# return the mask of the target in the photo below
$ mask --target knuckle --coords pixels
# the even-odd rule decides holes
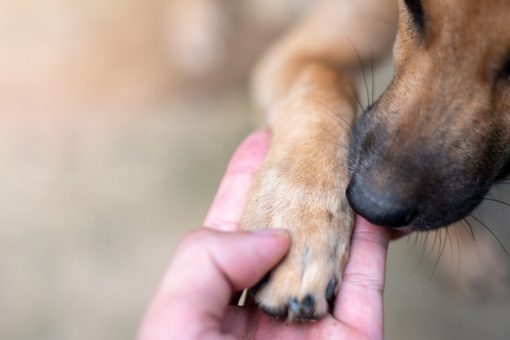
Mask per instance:
[[[346,283],[354,286],[381,293],[384,291],[384,285],[383,281],[361,272],[345,272],[343,278],[344,284]]]
[[[192,250],[203,246],[203,244],[211,242],[213,231],[209,230],[205,228],[199,228],[201,229],[194,230],[186,233],[176,247],[178,251],[182,251],[190,249]]]
[[[238,222],[230,221],[225,219],[215,218],[217,219],[212,219],[207,225],[206,227],[218,230],[235,230],[239,229],[239,224]]]
[[[355,242],[367,242],[375,244],[385,248],[386,247],[388,246],[389,241],[387,237],[369,232],[363,231],[355,231],[352,238],[354,243]]]

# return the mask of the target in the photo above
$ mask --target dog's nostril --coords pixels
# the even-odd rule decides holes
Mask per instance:
[[[357,176],[353,176],[346,193],[349,202],[354,211],[374,224],[396,228],[405,226],[411,223],[415,218],[417,211],[416,205],[413,201],[395,193],[395,190],[386,189],[375,190],[361,180]]]

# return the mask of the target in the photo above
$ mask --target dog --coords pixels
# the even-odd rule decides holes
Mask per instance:
[[[290,231],[293,242],[288,255],[254,291],[254,301],[268,314],[293,320],[319,319],[328,312],[328,302],[340,288],[343,269],[348,259],[355,212],[373,223],[390,228],[417,231],[434,230],[459,223],[479,205],[493,184],[510,172],[510,2],[503,0],[344,0],[321,0],[316,2],[305,17],[271,48],[255,70],[253,92],[258,108],[267,114],[268,125],[272,133],[272,143],[267,158],[255,178],[241,225],[241,229],[280,228]],[[395,75],[387,89],[358,119],[358,96],[353,75],[355,69],[379,57],[393,45]]]

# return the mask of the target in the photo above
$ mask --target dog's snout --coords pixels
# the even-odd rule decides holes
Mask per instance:
[[[409,225],[413,220],[417,212],[417,207],[415,202],[411,199],[391,188],[386,186],[380,186],[377,190],[374,185],[370,185],[360,176],[354,175],[348,186],[346,193],[349,202],[354,211],[371,222],[378,225],[396,228]]]

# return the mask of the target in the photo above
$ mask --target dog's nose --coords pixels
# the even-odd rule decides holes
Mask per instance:
[[[349,184],[346,192],[347,198],[354,211],[371,222],[378,225],[392,227],[396,228],[406,226],[411,223],[416,215],[417,209],[416,204],[409,199],[400,194],[395,190],[389,188],[390,185],[375,189],[373,185],[369,185],[364,181],[362,177],[354,175]]]

